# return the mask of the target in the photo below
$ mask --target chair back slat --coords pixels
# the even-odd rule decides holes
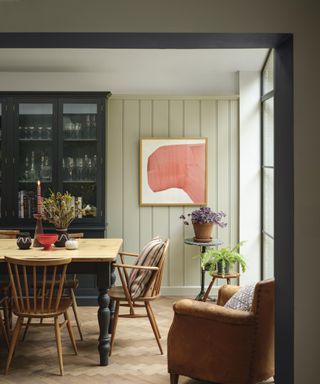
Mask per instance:
[[[19,294],[19,298],[18,298],[20,302],[21,310],[24,311],[25,307],[24,308],[24,303],[22,291],[21,285],[19,272],[18,270],[18,266],[16,265],[14,265],[17,288]]]
[[[43,314],[44,310],[44,303],[47,291],[46,283],[47,277],[47,266],[44,266],[43,277],[42,283],[41,298],[41,311]]]
[[[52,276],[50,289],[48,303],[48,311],[50,307],[51,309],[53,294],[54,294],[54,290],[56,282],[57,269],[56,265],[53,269],[53,276]]]
[[[33,296],[34,308],[34,312],[37,313],[37,267],[35,266],[32,267],[33,273]]]
[[[19,311],[20,311],[20,307],[18,299],[18,297],[16,289],[16,285],[14,283],[14,277],[12,271],[11,265],[9,264],[8,263],[9,278],[10,278],[12,293],[13,298],[14,302],[15,305],[18,310]]]
[[[8,266],[10,281],[14,303],[14,313],[21,316],[49,314],[55,313],[58,311],[63,293],[66,274],[68,264],[71,262],[71,258],[47,259],[25,259],[5,257]]]
[[[30,312],[30,306],[29,291],[29,287],[27,275],[27,270],[25,264],[23,267],[22,265],[23,273],[24,283],[25,291],[25,295],[26,301],[27,311]]]

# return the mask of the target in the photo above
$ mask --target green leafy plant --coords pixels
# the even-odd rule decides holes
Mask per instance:
[[[201,265],[202,269],[211,271],[209,273],[211,274],[215,272],[217,268],[217,264],[221,262],[222,268],[222,273],[225,274],[226,263],[232,266],[236,263],[240,263],[239,264],[243,272],[245,272],[247,265],[245,260],[243,256],[239,253],[239,249],[244,243],[244,241],[241,241],[232,248],[230,247],[223,247],[219,249],[210,249],[205,253],[200,255],[201,259]]]
[[[58,229],[67,229],[71,223],[75,218],[82,210],[80,206],[75,201],[73,196],[67,192],[63,194],[59,192],[54,192],[50,191],[50,195],[48,198],[44,198],[43,203],[43,219],[54,225]]]

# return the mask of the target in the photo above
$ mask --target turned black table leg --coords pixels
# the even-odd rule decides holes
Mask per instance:
[[[109,307],[110,311],[110,316],[109,329],[108,331],[110,335],[112,333],[112,329],[114,317],[115,309],[115,304],[114,300],[110,299]],[[111,268],[111,286],[112,288],[115,284],[116,279],[115,268],[112,263]]]
[[[110,308],[109,310],[110,299],[107,292],[110,287],[111,283],[111,263],[100,263],[97,266],[97,285],[99,292],[98,301],[99,307],[98,311],[99,335],[99,343],[98,348],[100,356],[100,366],[107,366],[110,347],[110,341],[108,332],[110,320]]]

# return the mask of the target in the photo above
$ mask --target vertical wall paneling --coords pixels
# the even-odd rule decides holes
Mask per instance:
[[[218,183],[217,187],[218,199],[218,205],[217,209],[224,211],[227,215],[226,219],[228,223],[227,228],[218,228],[218,238],[223,241],[224,245],[228,246],[230,242],[230,194],[229,177],[230,157],[229,134],[230,130],[229,123],[229,102],[225,100],[219,100],[218,103]]]
[[[106,221],[108,223],[106,227],[108,237],[123,237],[123,161],[124,155],[122,151],[123,133],[123,101],[116,99],[109,101],[108,116],[108,126],[113,128],[108,130],[107,135],[107,173],[106,177],[107,183],[106,189],[107,193],[106,199],[107,215]]]
[[[169,115],[168,100],[153,100],[153,137],[169,137]],[[169,207],[153,207],[153,226],[154,236],[158,235],[164,238],[168,238],[169,234]],[[165,265],[163,280],[163,284],[166,285],[168,284],[168,278],[169,262],[167,261]]]
[[[220,230],[215,229],[214,235],[222,239],[225,245],[234,244],[238,239],[238,140],[238,97],[192,97],[112,96],[109,102],[109,118],[107,151],[108,159],[107,182],[107,207],[108,237],[124,237],[124,250],[139,251],[148,240],[157,235],[170,239],[170,250],[162,286],[165,294],[185,294],[193,296],[199,290],[200,280],[200,263],[198,258],[194,258],[200,251],[200,247],[184,246],[183,239],[194,236],[192,226],[184,226],[179,218],[182,213],[188,213],[197,207],[139,207],[139,137],[208,137],[208,206],[215,210],[224,210],[227,214],[228,228]]]
[[[201,100],[201,135],[208,138],[208,153],[207,157],[208,165],[208,169],[207,180],[208,186],[215,186],[208,188],[208,205],[214,210],[216,210],[217,192],[216,184],[217,176],[217,168],[216,164],[217,154],[217,130],[216,107],[217,103],[216,100]],[[206,283],[208,284],[211,279],[209,275],[210,274],[206,274]]]
[[[185,137],[198,137],[201,135],[200,128],[200,100],[185,100],[184,105],[184,131]],[[185,285],[192,286],[199,285],[200,273],[200,263],[199,258],[193,257],[200,253],[200,247],[185,245]],[[185,227],[185,237],[189,238],[193,236],[193,230],[192,225],[188,225],[190,226]],[[188,214],[196,208],[188,207],[184,210]]]
[[[123,235],[124,243],[123,248],[134,252],[139,251],[140,228],[139,223],[139,171],[138,167],[139,161],[139,100],[124,100],[123,129],[124,134],[123,141],[123,210],[124,214],[123,231]],[[116,162],[117,158],[112,161]],[[111,179],[108,183],[112,183]]]
[[[152,238],[153,234],[153,228],[152,224],[153,218],[153,214],[152,216],[153,211],[152,207],[140,207],[140,249]],[[152,106],[153,104],[151,100],[140,100],[140,137],[152,137]]]
[[[184,261],[184,246],[183,241],[176,241],[176,239],[184,239],[184,225],[179,218],[184,213],[183,207],[169,207],[169,236],[171,240],[169,258],[169,275],[168,277],[169,285],[176,286],[184,286],[184,272],[185,268]],[[169,100],[169,137],[182,137],[184,131],[183,100]]]

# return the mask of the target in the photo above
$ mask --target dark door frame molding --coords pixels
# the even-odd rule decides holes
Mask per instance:
[[[293,182],[294,176],[293,153],[293,35],[288,33],[189,33],[0,33],[0,48],[89,48],[166,49],[258,48],[275,48],[275,54],[275,150],[275,268],[276,290],[276,309],[275,313],[276,327],[276,383],[294,383],[294,322],[294,314],[293,310],[294,298],[294,217]]]

